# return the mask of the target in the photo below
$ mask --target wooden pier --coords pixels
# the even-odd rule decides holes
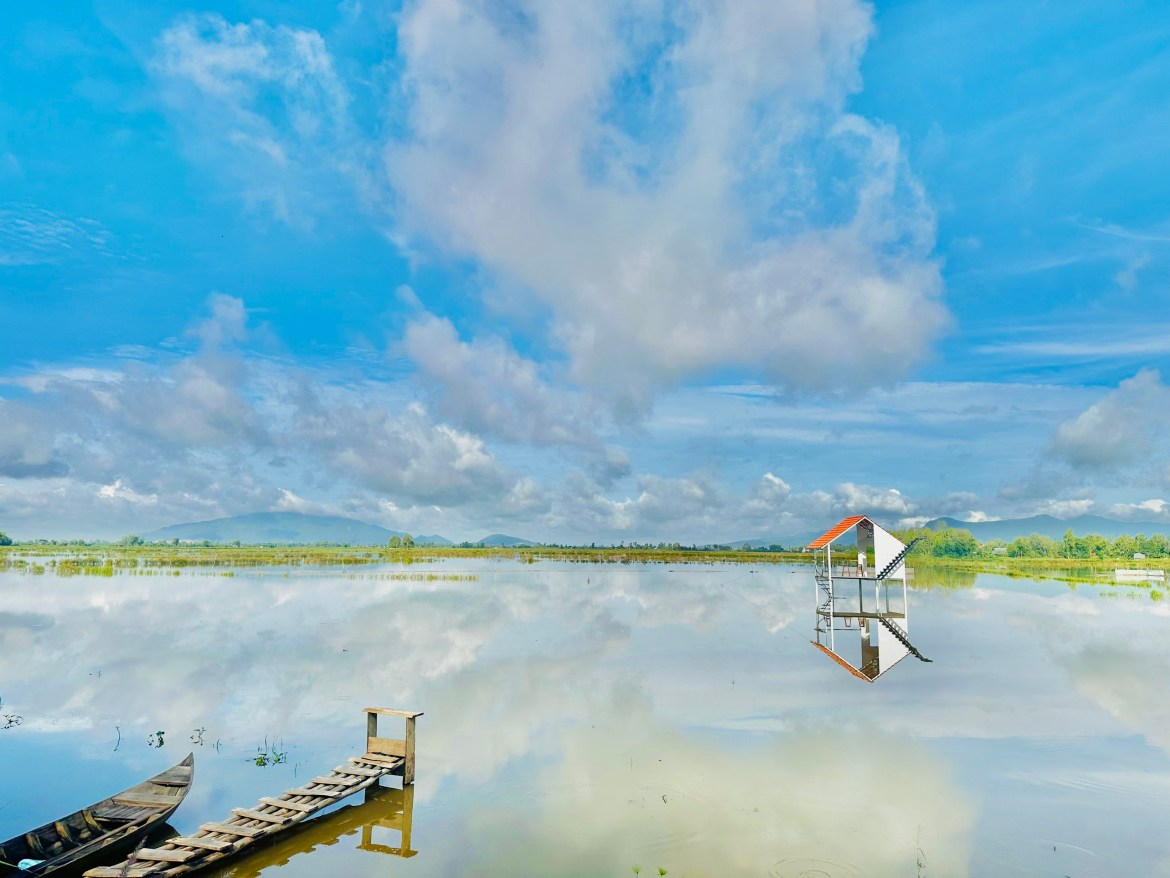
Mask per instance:
[[[400,776],[404,787],[413,784],[415,771],[415,722],[423,713],[366,707],[367,727],[366,750],[361,756],[350,757],[346,764],[334,768],[329,775],[315,777],[303,786],[287,790],[278,797],[263,797],[253,808],[234,808],[228,820],[203,824],[193,836],[172,838],[158,848],[141,848],[121,863],[87,870],[84,878],[171,878],[188,875],[245,852],[259,843],[269,840],[321,810],[373,785],[385,776]],[[378,716],[393,716],[405,719],[405,733],[402,739],[379,737]]]

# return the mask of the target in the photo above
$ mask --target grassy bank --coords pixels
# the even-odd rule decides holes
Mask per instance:
[[[121,545],[79,546],[24,544],[0,547],[0,568],[32,574],[111,576],[118,574],[141,575],[173,575],[187,569],[218,569],[226,573],[241,569],[353,568],[384,563],[407,565],[464,559],[490,559],[525,564],[547,561],[589,564],[812,564],[813,555],[796,552],[599,547],[537,547],[511,548],[417,547],[411,548],[292,546],[125,546]],[[1103,583],[1118,568],[1132,566],[1144,569],[1170,570],[1170,559],[1150,559],[1138,562],[1109,559],[1015,558],[941,558],[915,553],[908,560],[915,573],[915,587],[971,588],[978,573],[991,573],[1014,578],[1059,580],[1069,582]]]
[[[583,563],[641,563],[686,564],[737,563],[766,564],[809,561],[811,557],[799,553],[632,548],[545,547],[503,548],[418,547],[410,548],[286,546],[271,547],[199,546],[74,546],[26,544],[0,548],[0,569],[47,570],[66,575],[111,575],[115,572],[177,570],[188,568],[252,568],[341,567],[386,563],[411,564],[450,559],[495,559],[529,563],[544,560]]]

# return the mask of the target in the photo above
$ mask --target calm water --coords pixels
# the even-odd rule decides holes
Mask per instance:
[[[650,566],[460,561],[405,567],[105,578],[0,574],[0,728],[0,795],[0,839],[100,798],[195,752],[196,785],[171,823],[185,833],[326,771],[362,749],[366,705],[424,710],[418,726],[418,782],[407,796],[398,790],[314,823],[260,858],[242,861],[222,874],[298,876],[619,876],[668,874],[672,876],[1170,876],[1170,659],[1166,653],[1170,608],[1141,587],[1096,588],[980,575],[910,592],[911,639],[933,664],[907,659],[871,685],[852,677],[812,648],[814,591],[810,567]]]

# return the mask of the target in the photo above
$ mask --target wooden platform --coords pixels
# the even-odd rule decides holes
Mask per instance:
[[[383,777],[394,775],[402,777],[404,787],[414,782],[415,721],[422,713],[367,707],[367,745],[366,752],[333,769],[328,775],[315,777],[303,786],[287,790],[277,797],[263,797],[253,808],[234,808],[227,820],[203,824],[193,836],[173,838],[158,848],[141,848],[120,864],[89,869],[84,878],[167,878],[192,874],[230,857],[241,855],[259,842],[268,840],[325,808],[375,784]],[[377,733],[378,716],[399,716],[405,720],[406,733],[403,739],[381,738]]]

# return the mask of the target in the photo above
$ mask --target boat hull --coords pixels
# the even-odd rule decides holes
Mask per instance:
[[[186,759],[155,776],[115,795],[0,844],[0,878],[8,876],[52,876],[56,878],[79,876],[89,868],[121,860],[148,837],[161,831],[188,791],[193,777],[193,755],[188,755]],[[17,867],[24,860],[37,861],[23,869]]]

